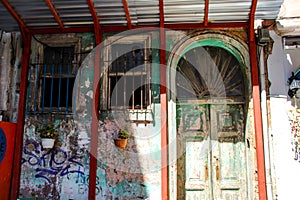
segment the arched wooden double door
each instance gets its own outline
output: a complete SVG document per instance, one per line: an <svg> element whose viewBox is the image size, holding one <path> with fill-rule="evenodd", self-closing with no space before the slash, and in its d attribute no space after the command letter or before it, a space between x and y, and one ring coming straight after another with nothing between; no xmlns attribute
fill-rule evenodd
<svg viewBox="0 0 300 200"><path fill-rule="evenodd" d="M204 200L236 200L247 199L247 178L244 129L245 101L246 94L244 77L242 69L237 59L229 52L223 48L210 46L197 47L190 50L182 56L178 63L176 77L177 103L176 101L177 143L177 154L179 158L177 161L177 199Z"/></svg>

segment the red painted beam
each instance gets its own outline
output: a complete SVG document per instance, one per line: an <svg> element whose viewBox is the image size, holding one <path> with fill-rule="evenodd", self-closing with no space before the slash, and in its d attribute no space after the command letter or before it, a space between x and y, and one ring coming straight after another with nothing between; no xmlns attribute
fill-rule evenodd
<svg viewBox="0 0 300 200"><path fill-rule="evenodd" d="M249 45L250 61L251 67L252 89L253 87L252 96L253 100L254 120L256 145L257 169L258 180L258 184L259 200L267 200L266 179L265 169L264 148L263 138L262 117L260 101L260 93L259 76L259 72L256 52L257 52L255 40L254 24L255 16L255 12L257 4L257 0L252 0L251 10L249 14Z"/></svg>
<svg viewBox="0 0 300 200"><path fill-rule="evenodd" d="M205 28L204 24L192 24L194 23L188 24L165 24L164 27L168 29L177 30L201 29L206 28L247 28L249 24L247 23L249 22L237 22L235 23L209 23ZM31 29L30 32L32 34L48 34L69 33L76 33L93 32L95 31L93 27L91 26L86 26L88 27L69 28L65 28L64 30L52 28L50 29ZM128 30L128 26L101 26L101 31L104 32L120 32ZM158 26L149 25L137 26L133 26L132 24L132 29L143 28L145 28L149 29L153 28L153 30L157 29Z"/></svg>
<svg viewBox="0 0 300 200"><path fill-rule="evenodd" d="M94 60L94 75L93 88L94 94L93 103L91 130L91 140L90 155L89 184L89 188L88 199L90 200L94 200L96 197L96 185L97 171L98 141L98 129L99 109L99 105L100 99L98 86L100 78L100 57L101 49L96 47L101 43L100 25L99 20L96 13L94 5L92 1L93 0L87 0L88 5L93 19L94 25L94 32L95 36L96 48Z"/></svg>
<svg viewBox="0 0 300 200"><path fill-rule="evenodd" d="M128 27L126 26L102 26L101 28L102 32L120 32L128 30ZM145 25L141 26L136 26L132 25L131 28L132 29L136 29L141 28L149 30L157 30L158 26L148 25L150 26Z"/></svg>
<svg viewBox="0 0 300 200"><path fill-rule="evenodd" d="M160 28L164 28L164 4L163 0L159 0L159 4L160 18Z"/></svg>
<svg viewBox="0 0 300 200"><path fill-rule="evenodd" d="M21 73L20 92L19 97L18 114L16 131L16 135L14 149L13 168L12 175L13 173L11 184L11 188L10 199L14 200L18 198L19 194L20 181L21 171L21 165L23 145L23 139L25 119L26 103L27 89L28 81L29 62L30 58L31 40L31 34L22 29L21 28L22 36L22 40L24 45L23 50L21 69Z"/></svg>
<svg viewBox="0 0 300 200"><path fill-rule="evenodd" d="M64 28L64 26L61 19L58 14L55 8L54 7L53 2L52 4L51 0L46 0L46 4L47 4L50 10L56 21L59 25L61 30L65 29Z"/></svg>
<svg viewBox="0 0 300 200"><path fill-rule="evenodd" d="M68 33L78 33L93 32L94 30L93 26L88 26L90 27L85 27L69 28L64 28L63 30L58 28L44 29L31 29L30 32L32 34L51 34Z"/></svg>
<svg viewBox="0 0 300 200"><path fill-rule="evenodd" d="M196 24L192 23L188 24L164 24L164 26L163 27L167 29L178 30L187 30L194 29L213 28L247 28L249 24L247 23L249 22L237 22L233 23L208 23L206 27L205 28L204 24ZM101 29L104 32L124 31L128 30L126 26L102 26ZM157 28L157 26L152 26L154 25L149 26L145 25L143 26L132 26L132 29L141 28Z"/></svg>
<svg viewBox="0 0 300 200"><path fill-rule="evenodd" d="M161 115L160 113L161 119L161 163L162 167L161 172L161 190L162 200L167 200L168 198L168 130L167 117L168 111L167 96L167 92L166 85L167 87L166 74L166 42L164 26L164 4L163 0L159 0L160 20L160 91L161 111Z"/></svg>
<svg viewBox="0 0 300 200"><path fill-rule="evenodd" d="M204 15L204 26L206 27L208 24L208 18L209 4L209 0L205 0L205 4Z"/></svg>
<svg viewBox="0 0 300 200"><path fill-rule="evenodd" d="M6 1L8 0L1 0L2 3L13 17L16 20L20 27L21 30L22 28L25 32L29 32L29 30L23 21L17 13L9 3L9 2Z"/></svg>
<svg viewBox="0 0 300 200"><path fill-rule="evenodd" d="M132 27L132 25L129 11L128 4L127 0L122 0L125 14L126 16L128 30L129 29L133 28Z"/></svg>
<svg viewBox="0 0 300 200"><path fill-rule="evenodd" d="M252 0L251 9L250 8L249 19L249 28L250 26L249 33L249 40L251 41L255 41L254 25L255 15L257 4L258 0Z"/></svg>
<svg viewBox="0 0 300 200"><path fill-rule="evenodd" d="M94 24L94 31L95 35L96 45L100 44L101 41L100 40L101 37L99 36L100 32L100 24L95 8L93 3L92 0L87 0L87 3L89 7L90 12L92 16Z"/></svg>
<svg viewBox="0 0 300 200"><path fill-rule="evenodd" d="M165 24L165 28L171 29L174 30L185 30L196 29L213 28L244 28L248 27L248 23L246 22L237 22L233 23L209 23L205 26L204 24L193 24L195 23L187 24Z"/></svg>

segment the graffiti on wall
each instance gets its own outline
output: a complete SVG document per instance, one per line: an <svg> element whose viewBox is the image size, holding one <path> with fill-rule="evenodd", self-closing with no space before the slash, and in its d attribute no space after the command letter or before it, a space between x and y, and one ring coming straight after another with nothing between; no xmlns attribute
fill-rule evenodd
<svg viewBox="0 0 300 200"><path fill-rule="evenodd" d="M34 125L29 118L26 125L22 161L22 170L20 190L20 197L25 198L31 198L33 194L37 197L42 197L46 199L87 199L89 191L89 155L88 150L89 144L82 143L82 139L88 139L88 134L84 125L75 123L71 120L60 122L60 137L57 143L53 149L43 149L39 138L35 132ZM106 157L117 164L123 166L122 170L118 170L100 159L98 163L96 181L96 196L100 199L105 199L141 197L148 197L146 185L152 183L153 187L156 191L153 195L159 196L159 173L148 174L148 178L140 173L128 173L129 167L137 166L137 164L133 165L134 159L130 162L107 152L103 152L101 158ZM99 127L102 136L98 138L102 148L109 147L114 149L114 153L119 151L113 144L113 135L116 131L117 127L115 123L109 120L104 120ZM131 151L136 150L134 144L134 140L127 146Z"/></svg>
<svg viewBox="0 0 300 200"><path fill-rule="evenodd" d="M78 154L69 155L65 150L60 148L55 150L56 149L51 149L46 151L42 151L40 144L32 140L27 140L23 150L24 155L22 159L22 164L27 164L35 169L35 178L40 178L44 180L49 183L51 183L51 178L58 176L67 176L71 174L78 174L84 175L84 165L80 162L80 158Z"/></svg>

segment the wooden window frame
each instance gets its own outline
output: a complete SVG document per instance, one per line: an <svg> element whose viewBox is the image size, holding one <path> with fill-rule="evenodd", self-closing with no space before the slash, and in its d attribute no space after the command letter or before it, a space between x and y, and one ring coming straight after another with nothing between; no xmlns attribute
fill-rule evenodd
<svg viewBox="0 0 300 200"><path fill-rule="evenodd" d="M38 42L36 46L38 50L36 53L35 58L33 58L34 62L40 65L44 62L44 52L45 46L52 47L74 47L74 58L73 58L76 62L71 65L71 71L80 67L81 56L79 52L81 52L81 37L77 37L73 35L53 35L49 36L41 36L37 38ZM44 66L37 67L33 66L35 69L42 68L39 73L34 72L38 76L34 75L35 79L35 86L38 89L36 93L30 96L34 96L33 100L31 103L31 107L30 112L33 112L34 114L41 113L49 113L68 114L72 114L72 107L67 109L62 107L62 111L57 110L50 107L46 107L42 108L42 100L43 96L42 92L43 82L42 80L44 75L43 70ZM73 87L69 87L69 90L73 90ZM76 78L76 74L72 77ZM72 102L72 98L68 100Z"/></svg>
<svg viewBox="0 0 300 200"><path fill-rule="evenodd" d="M149 66L151 63L151 51L150 53L151 45L151 34L145 34L143 35L138 35L128 36L124 39L120 36L112 36L106 39L104 46L105 46L104 53L104 64L103 62L104 67L103 86L101 92L102 93L101 100L102 102L100 110L118 110L125 109L138 111L143 110L147 110L147 108L151 106L152 101L151 74L151 67ZM148 99L141 99L141 104L140 108L134 105L118 106L111 106L111 78L118 76L117 72L110 72L110 68L113 63L112 50L113 52L113 45L129 45L140 43L143 48L143 55L145 71L137 72L131 72L121 73L118 75L127 77L132 76L136 77L141 76L145 76L146 81L145 84L149 86L149 90L146 95ZM143 102L147 102L147 105L143 105ZM131 101L134 102L134 99ZM130 74L135 73L137 74ZM124 52L127 53L129 52Z"/></svg>

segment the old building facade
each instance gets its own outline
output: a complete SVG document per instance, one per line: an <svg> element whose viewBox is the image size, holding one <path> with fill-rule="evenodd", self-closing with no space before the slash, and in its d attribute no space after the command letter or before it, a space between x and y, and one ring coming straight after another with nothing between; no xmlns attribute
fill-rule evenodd
<svg viewBox="0 0 300 200"><path fill-rule="evenodd" d="M280 159L292 165L291 173L297 171L298 149L297 133L293 132L290 122L297 122L297 95L290 107L285 107L290 100L287 81L290 72L297 70L295 66L291 70L286 65L286 54L297 65L297 49L287 51L288 44L280 46L283 38L287 38L288 34L283 35L275 19L265 21L259 25L254 24L254 8L250 8L246 23L207 24L206 18L202 27L168 26L164 24L157 28L146 26L125 29L113 28L97 32L97 25L92 29L73 29L62 31L32 29L29 33L21 25L21 34L1 31L1 102L2 119L16 125L16 138L12 172L20 174L11 179L10 198L14 197L16 189L18 198L71 199L267 199L277 199L294 198L296 194L291 191L287 194L286 189L287 167ZM58 133L53 147L47 149L42 145L39 128L53 123ZM126 129L130 135L125 149L117 147L114 142L120 129ZM281 154L283 150L295 158ZM287 130L289 135L283 135Z"/></svg>

